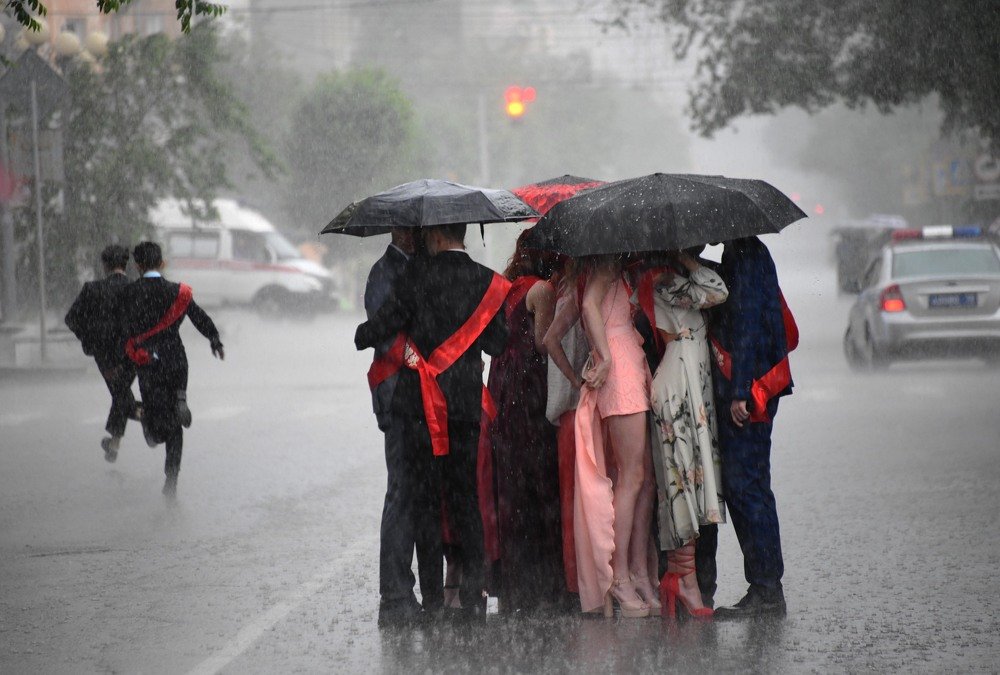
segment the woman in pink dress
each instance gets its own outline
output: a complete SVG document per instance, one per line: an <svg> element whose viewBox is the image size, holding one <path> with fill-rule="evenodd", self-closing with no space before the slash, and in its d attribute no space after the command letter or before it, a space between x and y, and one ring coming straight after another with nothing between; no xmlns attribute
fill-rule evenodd
<svg viewBox="0 0 1000 675"><path fill-rule="evenodd" d="M649 567L652 511L655 487L647 424L651 375L632 318L631 292L623 278L620 259L604 256L586 261L587 279L582 295L581 316L591 348L591 359L584 371L584 387L576 414L576 475L574 519L581 606L586 613L602 608L610 616L613 602L620 606L622 617L636 618L659 612L659 603ZM612 452L605 454L604 438L609 438Z"/></svg>

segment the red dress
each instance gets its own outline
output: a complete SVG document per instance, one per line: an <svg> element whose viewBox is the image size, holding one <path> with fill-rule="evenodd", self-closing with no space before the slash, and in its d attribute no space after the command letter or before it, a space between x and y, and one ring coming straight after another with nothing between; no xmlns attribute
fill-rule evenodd
<svg viewBox="0 0 1000 675"><path fill-rule="evenodd" d="M504 352L492 360L488 387L496 405L497 414L489 429L492 455L493 483L500 558L494 562L494 593L500 597L503 610L531 609L541 605L561 602L565 596L560 519L559 473L555 429L546 418L547 360L534 346L534 318L527 308L524 292L540 279L524 276L516 281L508 298L517 302L506 306L511 336Z"/></svg>

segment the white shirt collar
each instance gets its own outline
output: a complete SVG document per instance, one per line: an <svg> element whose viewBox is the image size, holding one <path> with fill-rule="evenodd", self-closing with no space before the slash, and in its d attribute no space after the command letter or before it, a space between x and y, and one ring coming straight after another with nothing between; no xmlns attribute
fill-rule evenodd
<svg viewBox="0 0 1000 675"><path fill-rule="evenodd" d="M467 255L468 255L468 251L463 247L464 248L453 248L445 249L442 251L438 251L441 252L456 252L463 253Z"/></svg>
<svg viewBox="0 0 1000 675"><path fill-rule="evenodd" d="M406 260L409 260L410 256L409 254L408 254L398 246L393 243L389 243L389 247L393 248L398 251L401 255L403 255Z"/></svg>
<svg viewBox="0 0 1000 675"><path fill-rule="evenodd" d="M142 274L143 278L162 278L162 274L158 271L154 270L150 270Z"/></svg>

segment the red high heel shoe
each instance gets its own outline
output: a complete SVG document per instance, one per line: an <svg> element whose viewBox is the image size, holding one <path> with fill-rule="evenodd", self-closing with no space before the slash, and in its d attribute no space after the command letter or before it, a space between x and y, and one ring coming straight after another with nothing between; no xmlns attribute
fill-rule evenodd
<svg viewBox="0 0 1000 675"><path fill-rule="evenodd" d="M680 571L666 573L660 583L661 602L667 617L675 620L677 616L676 607L678 601L683 605L689 616L700 619L710 619L714 613L713 609L705 607L699 608L692 608L680 593L679 588L681 578L695 573L693 543L675 551L668 551L668 566L674 567Z"/></svg>

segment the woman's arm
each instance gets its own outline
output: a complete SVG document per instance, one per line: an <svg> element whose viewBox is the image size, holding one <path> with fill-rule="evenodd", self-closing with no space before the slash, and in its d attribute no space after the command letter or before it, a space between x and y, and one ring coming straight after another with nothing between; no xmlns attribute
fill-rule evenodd
<svg viewBox="0 0 1000 675"><path fill-rule="evenodd" d="M553 320L555 305L555 290L549 282L544 280L535 283L528 292L526 296L526 303L528 311L534 315L534 344L537 351L542 354L547 354L544 338Z"/></svg>
<svg viewBox="0 0 1000 675"><path fill-rule="evenodd" d="M581 312L584 326L590 341L592 350L596 352L597 361L591 369L584 374L584 381L590 387L596 389L602 387L610 372L612 357L603 320L601 316L601 305L616 277L619 272L612 266L600 266L588 279L584 293Z"/></svg>
<svg viewBox="0 0 1000 675"><path fill-rule="evenodd" d="M562 339L579 318L579 311L574 292L570 292L556 303L555 315L543 339L543 343L549 356L573 387L579 389L582 385L582 381L577 373L573 369L562 345Z"/></svg>

